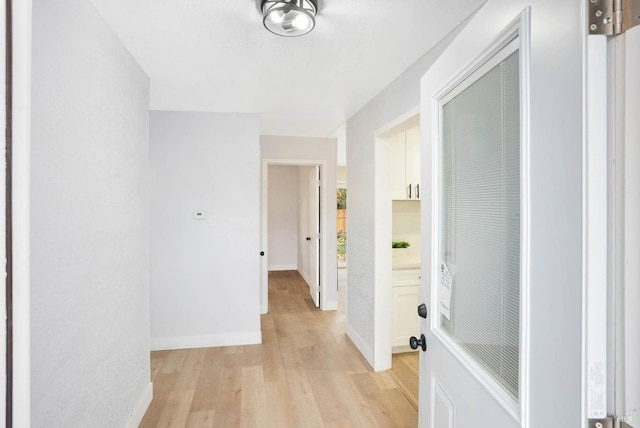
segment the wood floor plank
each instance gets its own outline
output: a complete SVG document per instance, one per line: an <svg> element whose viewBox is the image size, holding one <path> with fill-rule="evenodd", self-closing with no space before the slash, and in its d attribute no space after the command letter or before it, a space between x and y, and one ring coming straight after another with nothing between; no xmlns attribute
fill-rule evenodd
<svg viewBox="0 0 640 428"><path fill-rule="evenodd" d="M187 421L186 428L212 428L214 425L215 411L211 410L212 411L202 411L190 412L189 416Z"/></svg>
<svg viewBox="0 0 640 428"><path fill-rule="evenodd" d="M189 411L195 391L193 390L183 390L181 391L172 391L167 402L157 425L158 428L170 428L185 427L189 416Z"/></svg>
<svg viewBox="0 0 640 428"><path fill-rule="evenodd" d="M323 427L322 418L310 384L306 374L306 370L301 367L286 369L286 378L289 390L295 392L291 394L292 404L293 419L295 427L303 426L311 428L314 427Z"/></svg>
<svg viewBox="0 0 640 428"><path fill-rule="evenodd" d="M274 426L269 417L265 417L268 413L267 401L262 369L261 365L260 366L246 367L242 369L241 417L240 426L246 428L271 427Z"/></svg>
<svg viewBox="0 0 640 428"><path fill-rule="evenodd" d="M188 350L175 350L175 351L168 353L164 361L161 373L165 374L172 373L176 373L180 371L188 353Z"/></svg>
<svg viewBox="0 0 640 428"><path fill-rule="evenodd" d="M189 390L194 390L196 389L200 374L206 353L206 348L201 348L199 349L193 349L189 350L185 358L180 375L175 387L176 389Z"/></svg>
<svg viewBox="0 0 640 428"><path fill-rule="evenodd" d="M419 352L411 352L409 353L404 353L394 354L392 358L392 368L389 373L400 388L417 409L418 404L419 394Z"/></svg>
<svg viewBox="0 0 640 428"><path fill-rule="evenodd" d="M154 398L140 426L144 428L158 427L195 428L276 427L280 428L363 427L417 427L417 411L388 373L375 373L344 332L346 320L342 311L320 311L311 304L308 286L296 271L269 273L269 314L261 316L263 340L261 345L237 346L169 351L155 351L151 353L151 374L154 385ZM406 359L398 366L406 375L417 372L417 362Z"/></svg>

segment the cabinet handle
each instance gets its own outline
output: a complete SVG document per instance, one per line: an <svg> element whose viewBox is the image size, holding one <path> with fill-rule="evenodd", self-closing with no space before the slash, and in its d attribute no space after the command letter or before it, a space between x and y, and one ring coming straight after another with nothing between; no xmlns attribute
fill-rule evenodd
<svg viewBox="0 0 640 428"><path fill-rule="evenodd" d="M419 188L419 184L417 184L416 187L416 199L419 199L420 197Z"/></svg>
<svg viewBox="0 0 640 428"><path fill-rule="evenodd" d="M411 187L412 187L411 183L408 187L408 199L411 199L412 195Z"/></svg>

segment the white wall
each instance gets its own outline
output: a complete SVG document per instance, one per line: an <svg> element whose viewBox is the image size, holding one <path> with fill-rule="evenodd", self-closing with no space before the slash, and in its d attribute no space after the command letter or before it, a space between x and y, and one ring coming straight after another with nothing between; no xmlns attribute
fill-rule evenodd
<svg viewBox="0 0 640 428"><path fill-rule="evenodd" d="M308 284L311 282L310 277L310 268L309 263L310 255L308 242L304 239L308 236L310 219L310 202L309 175L312 167L307 167L301 166L296 168L298 169L298 210L297 229L299 238L297 243L298 271Z"/></svg>
<svg viewBox="0 0 640 428"><path fill-rule="evenodd" d="M30 181L31 360L31 426L118 427L137 423L151 398L149 356L148 138L149 81L146 76L88 0L67 0L55 2L37 0L33 5L32 95Z"/></svg>
<svg viewBox="0 0 640 428"><path fill-rule="evenodd" d="M376 306L374 302L376 281L391 283L391 251L388 244L391 237L390 222L391 200L378 202L386 204L384 209L386 216L377 212L375 187L376 177L385 176L383 161L387 158L382 153L382 147L376 147L376 134L400 117L418 108L420 101L420 79L460 30L460 27L446 37L347 121L347 180L349 188L347 229L349 236L349 254L347 320L347 333L371 365L377 370L389 369L391 363L390 324L384 314L376 314ZM388 343L375 343L375 322L379 329L388 329Z"/></svg>
<svg viewBox="0 0 640 428"><path fill-rule="evenodd" d="M396 200L392 202L392 241L406 241L411 244L408 250L420 252L421 243L421 216L420 218L421 208L420 201L406 201Z"/></svg>
<svg viewBox="0 0 640 428"><path fill-rule="evenodd" d="M298 167L292 166L273 165L269 167L269 175L268 184L269 188L268 221L269 234L268 251L269 256L268 261L270 271L281 270L296 270L298 266L298 244L299 240L298 229Z"/></svg>
<svg viewBox="0 0 640 428"><path fill-rule="evenodd" d="M347 143L346 126L346 122L341 124L339 128L335 131L334 135L337 139L337 165L342 167L346 167L347 163Z"/></svg>
<svg viewBox="0 0 640 428"><path fill-rule="evenodd" d="M276 164L294 164L299 160L301 165L305 162L320 161L324 163L324 167L321 173L325 184L324 198L320 205L324 207L322 221L323 225L321 254L324 261L321 271L321 276L324 287L321 294L321 306L324 310L331 309L337 309L337 273L336 238L336 138L323 138L276 136L270 136L262 135L260 139L261 155L263 163L272 161ZM265 293L265 284L263 284L263 297Z"/></svg>
<svg viewBox="0 0 640 428"><path fill-rule="evenodd" d="M152 111L150 128L151 137L150 156L151 168L150 215L151 341L153 349L167 349L257 343L261 342L259 301L260 281L260 206L259 121L256 115ZM193 210L206 210L208 219L193 220Z"/></svg>

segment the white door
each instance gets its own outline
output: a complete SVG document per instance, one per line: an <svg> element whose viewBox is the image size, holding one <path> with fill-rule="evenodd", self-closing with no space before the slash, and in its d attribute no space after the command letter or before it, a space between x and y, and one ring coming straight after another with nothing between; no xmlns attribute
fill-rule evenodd
<svg viewBox="0 0 640 428"><path fill-rule="evenodd" d="M422 182L422 297L429 310L420 327L428 345L420 360L420 426L429 428L582 426L582 223L583 89L581 83L584 33L580 2L512 1L490 0L483 6L421 79ZM571 16L571 26L557 16Z"/></svg>
<svg viewBox="0 0 640 428"><path fill-rule="evenodd" d="M310 215L309 226L309 263L310 293L317 308L320 304L320 212L320 166L315 166L310 169L309 176L310 204L309 211Z"/></svg>

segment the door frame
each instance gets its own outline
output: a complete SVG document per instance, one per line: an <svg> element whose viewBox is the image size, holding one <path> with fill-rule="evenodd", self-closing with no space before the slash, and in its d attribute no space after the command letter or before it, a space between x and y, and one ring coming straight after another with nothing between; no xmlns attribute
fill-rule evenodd
<svg viewBox="0 0 640 428"><path fill-rule="evenodd" d="M583 243L583 386L582 403L584 420L583 428L587 426L587 419L602 419L612 415L623 417L624 409L618 398L624 395L621 379L624 375L625 363L621 356L619 341L624 341L625 310L617 307L620 299L624 298L623 286L626 281L624 269L626 255L625 240L620 238L621 232L625 234L628 220L625 212L627 194L634 192L620 183L637 181L629 178L627 168L625 114L618 114L622 107L620 97L624 98L624 77L619 72L625 68L624 35L612 38L601 35L591 35L585 30L583 91L584 95L583 116ZM586 30L590 18L586 9L583 15L583 26Z"/></svg>
<svg viewBox="0 0 640 428"><path fill-rule="evenodd" d="M375 201L374 208L375 216L374 267L375 271L374 298L374 332L373 367L375 371L382 371L392 368L392 287L392 252L390 243L392 239L392 203L390 184L392 175L388 162L391 148L390 137L403 129L407 122L420 115L420 108L419 104L375 131L375 176L374 189Z"/></svg>
<svg viewBox="0 0 640 428"><path fill-rule="evenodd" d="M13 293L12 297L13 315L13 355L12 410L13 426L30 426L30 278L29 264L30 244L30 190L29 179L30 157L31 101L31 70L32 0L11 2L12 10L12 141L21 143L12 145L12 253Z"/></svg>
<svg viewBox="0 0 640 428"><path fill-rule="evenodd" d="M328 224L327 219L328 196L327 191L328 187L327 166L327 161L318 159L286 159L262 158L262 165L261 194L261 247L265 254L261 259L260 305L262 314L268 313L268 201L268 174L270 166L318 166L320 169L321 182L320 197L321 212L320 217L321 231L320 246L320 266L317 267L320 274L320 310L331 310L336 309L330 302L328 293L324 291L326 283L329 274L327 261L331 255L327 254L328 245L322 245L323 242L328 242L328 239L332 239L328 228L323 226Z"/></svg>
<svg viewBox="0 0 640 428"><path fill-rule="evenodd" d="M607 82L609 74L608 42L605 36L586 36L583 87L584 96L583 119L583 263L583 389L582 404L584 416L583 427L586 427L586 420L590 418L603 418L607 416L610 404L609 399L613 394L609 373L613 366L613 352L607 344L608 330L608 314L613 309L610 301L608 279L609 257L613 244L608 242L608 228L610 204L609 198L608 165L610 161L609 148L608 112L612 107L609 95L610 88L601 82ZM584 17L586 29L586 11Z"/></svg>

